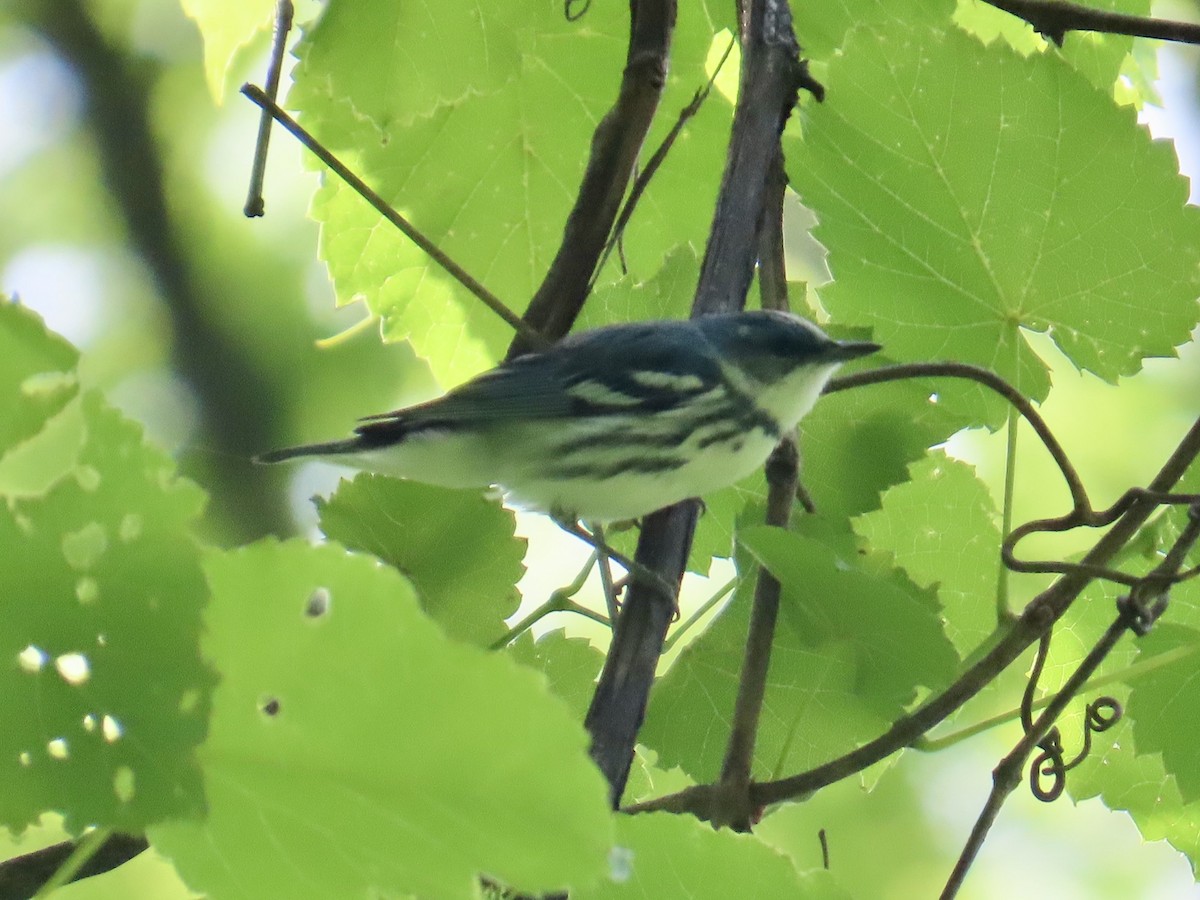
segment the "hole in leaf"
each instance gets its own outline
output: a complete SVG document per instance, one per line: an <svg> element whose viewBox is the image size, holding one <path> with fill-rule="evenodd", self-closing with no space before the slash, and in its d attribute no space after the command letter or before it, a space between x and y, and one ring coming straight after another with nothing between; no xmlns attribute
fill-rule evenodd
<svg viewBox="0 0 1200 900"><path fill-rule="evenodd" d="M76 582L75 591L77 600L84 605L89 605L95 603L99 597L98 581L90 576L83 576Z"/></svg>
<svg viewBox="0 0 1200 900"><path fill-rule="evenodd" d="M318 587L310 594L305 607L305 615L311 618L318 618L327 614L331 603L331 595L328 589L323 587Z"/></svg>
<svg viewBox="0 0 1200 900"><path fill-rule="evenodd" d="M48 660L49 658L47 654L39 648L31 644L17 655L18 664L23 671L32 674L39 672Z"/></svg>
<svg viewBox="0 0 1200 900"><path fill-rule="evenodd" d="M107 714L103 716L101 727L101 731L105 740L109 743L114 743L123 736L123 727L117 719Z"/></svg>
<svg viewBox="0 0 1200 900"><path fill-rule="evenodd" d="M135 795L135 773L129 766L119 766L114 773L113 785L115 796L123 803L129 803Z"/></svg>
<svg viewBox="0 0 1200 900"><path fill-rule="evenodd" d="M107 549L107 535L103 526L97 522L93 522L76 531L66 534L61 541L62 553L68 564L77 571L84 571L92 568Z"/></svg>
<svg viewBox="0 0 1200 900"><path fill-rule="evenodd" d="M269 697L260 703L259 708L262 713L269 717L275 717L281 712L281 705L279 699L274 697Z"/></svg>
<svg viewBox="0 0 1200 900"><path fill-rule="evenodd" d="M143 522L141 514L129 513L122 518L118 531L118 535L121 541L125 543L131 542L141 536L143 527Z"/></svg>
<svg viewBox="0 0 1200 900"><path fill-rule="evenodd" d="M59 656L55 661L55 667L62 678L69 684L77 687L90 679L90 665L87 657L80 653L69 653Z"/></svg>
<svg viewBox="0 0 1200 900"><path fill-rule="evenodd" d="M62 760L69 758L69 746L65 739L60 737L53 739L48 742L46 747L48 755L52 758Z"/></svg>

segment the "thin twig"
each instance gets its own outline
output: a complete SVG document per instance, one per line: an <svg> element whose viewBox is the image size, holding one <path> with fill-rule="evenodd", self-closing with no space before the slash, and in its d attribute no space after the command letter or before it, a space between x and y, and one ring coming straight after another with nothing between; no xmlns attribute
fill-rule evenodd
<svg viewBox="0 0 1200 900"><path fill-rule="evenodd" d="M751 611L730 732L719 781L729 807L724 810L726 820L715 824L732 826L736 830L748 830L758 814L747 800L755 745L764 699L781 594L781 583L763 567L759 570ZM776 447L766 465L768 489L766 524L786 528L790 525L799 474L799 455L795 439L789 436Z"/></svg>
<svg viewBox="0 0 1200 900"><path fill-rule="evenodd" d="M1120 614L1053 700L1043 711L1031 728L1014 749L993 771L993 788L941 895L942 900L948 900L956 895L965 877L1005 800L1021 782L1021 773L1026 759L1081 687L1108 655L1129 626L1124 616Z"/></svg>
<svg viewBox="0 0 1200 900"><path fill-rule="evenodd" d="M1200 652L1200 647L1186 645L1139 661L1118 671L1112 672L1088 681L1081 689L1080 693L1091 693L1113 683L1127 683L1132 679L1166 666L1175 664ZM1021 708L1015 708L980 721L940 737L923 737L910 745L915 750L926 753L939 752L987 731L1020 719L1022 715ZM1045 708L1052 698L1043 696L1033 703L1032 709L1036 711Z"/></svg>
<svg viewBox="0 0 1200 900"><path fill-rule="evenodd" d="M263 108L260 118L258 133L252 165L250 183L243 214L247 217L262 217L266 211L263 195L266 162L272 119L270 112ZM284 53L288 35L293 25L294 9L291 0L278 0L277 5L273 41L267 76L265 93L274 103L277 99Z"/></svg>
<svg viewBox="0 0 1200 900"><path fill-rule="evenodd" d="M755 747L765 695L782 589L779 581L764 567L759 567L752 603L731 726L718 787L723 799L716 824L747 832L761 813L749 803L748 795ZM785 310L789 308L784 259L782 220L786 182L780 145L773 156L765 185L762 215L758 227L758 261L760 293L764 309ZM788 529L800 484L800 455L795 435L790 435L780 442L769 457L765 467L768 490L765 524Z"/></svg>
<svg viewBox="0 0 1200 900"><path fill-rule="evenodd" d="M489 646L489 650L499 650L507 645L547 615L554 612L571 610L573 605L572 597L581 590L595 565L597 560L597 554L593 553L577 575L569 584L553 591L545 602L527 615Z"/></svg>
<svg viewBox="0 0 1200 900"><path fill-rule="evenodd" d="M1108 11L1057 0L984 0L990 5L1023 19L1046 38L1061 46L1068 31L1086 31L1149 38L1182 43L1200 44L1200 25Z"/></svg>
<svg viewBox="0 0 1200 900"><path fill-rule="evenodd" d="M709 95L714 84L735 44L735 39L731 38L730 42L706 85L696 93L691 102L682 109L670 131L651 156L644 169L637 173L628 197L622 206L607 242L591 277L589 288L590 292L614 249L619 246L627 226L642 196L688 121L696 115Z"/></svg>
<svg viewBox="0 0 1200 900"><path fill-rule="evenodd" d="M550 344L546 339L527 324L484 286L446 254L432 241L396 211L377 193L275 103L257 85L245 84L240 91L278 122L395 227L411 240L450 275L518 332L531 346L542 349Z"/></svg>

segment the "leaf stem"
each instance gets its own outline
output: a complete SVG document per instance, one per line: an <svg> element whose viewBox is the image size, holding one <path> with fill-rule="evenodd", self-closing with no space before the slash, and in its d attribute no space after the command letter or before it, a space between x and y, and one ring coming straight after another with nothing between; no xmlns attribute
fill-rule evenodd
<svg viewBox="0 0 1200 900"><path fill-rule="evenodd" d="M96 827L85 834L76 844L72 852L49 879L40 887L34 896L34 900L42 900L50 895L55 890L73 881L78 873L106 842L114 829L110 827Z"/></svg>
<svg viewBox="0 0 1200 900"><path fill-rule="evenodd" d="M1016 465L1018 446L1018 430L1020 419L1016 409L1010 405L1008 410L1004 484L1002 506L1002 535L1006 538L1011 532L1013 525L1013 511L1016 475ZM996 597L996 616L997 622L1011 621L1013 614L1009 607L1009 571L1001 556L998 571Z"/></svg>

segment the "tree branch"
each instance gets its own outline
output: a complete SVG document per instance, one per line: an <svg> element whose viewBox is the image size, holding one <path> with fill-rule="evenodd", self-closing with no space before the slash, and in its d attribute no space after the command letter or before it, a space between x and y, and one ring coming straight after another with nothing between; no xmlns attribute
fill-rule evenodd
<svg viewBox="0 0 1200 900"><path fill-rule="evenodd" d="M543 281L524 314L524 320L533 329L553 341L569 332L588 294L591 280L612 228L660 100L665 81L676 14L676 0L633 0L630 5L631 23L627 60L617 101L597 126L593 137L590 158L573 207L565 225L563 239ZM532 349L528 341L518 335L507 352L510 359Z"/></svg>
<svg viewBox="0 0 1200 900"><path fill-rule="evenodd" d="M741 27L742 64L740 88L723 179L693 307L692 316L743 309L755 265L766 178L784 124L795 103L798 87L819 90L800 61L787 0L752 0ZM642 587L636 580L614 629L613 642L585 723L593 739L592 755L610 782L612 803L616 806L622 794L665 634L674 611L657 590ZM665 582L678 585L688 557L698 509L698 501L687 501L646 518L635 558L638 563L659 574Z"/></svg>
<svg viewBox="0 0 1200 900"><path fill-rule="evenodd" d="M1042 35L1061 47L1068 31L1086 31L1149 38L1184 43L1200 44L1200 25L1113 12L1056 0L984 0L990 5L1023 19Z"/></svg>
<svg viewBox="0 0 1200 900"><path fill-rule="evenodd" d="M77 842L66 841L0 862L0 899L5 900L29 900L51 879L77 848ZM148 848L148 843L143 836L117 833L111 835L74 875L71 882L105 873L122 865Z"/></svg>

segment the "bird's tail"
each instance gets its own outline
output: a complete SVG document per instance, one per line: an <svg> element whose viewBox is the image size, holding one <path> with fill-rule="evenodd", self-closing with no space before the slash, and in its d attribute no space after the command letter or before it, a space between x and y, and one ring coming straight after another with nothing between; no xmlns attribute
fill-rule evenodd
<svg viewBox="0 0 1200 900"><path fill-rule="evenodd" d="M344 440L296 446L267 452L253 457L253 461L257 464L273 464L297 458L316 456L330 456L359 451L362 447L362 442L358 437Z"/></svg>

